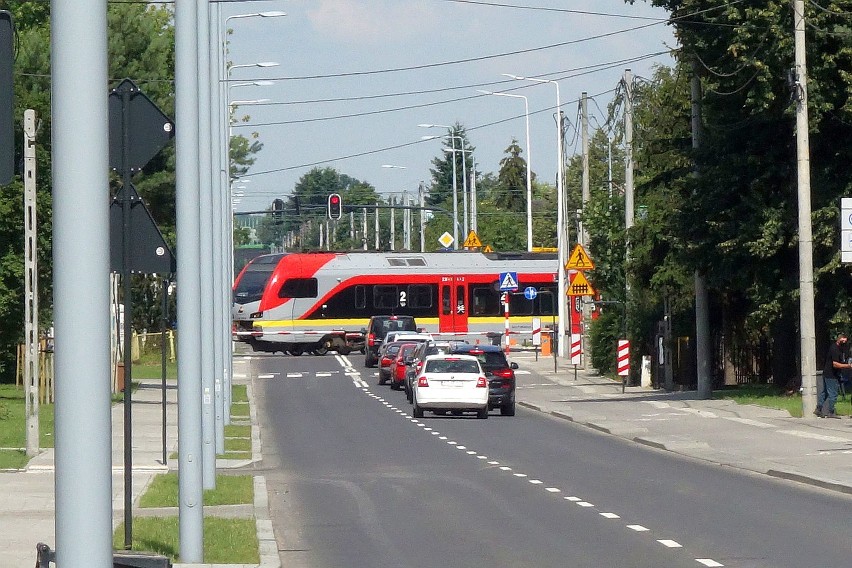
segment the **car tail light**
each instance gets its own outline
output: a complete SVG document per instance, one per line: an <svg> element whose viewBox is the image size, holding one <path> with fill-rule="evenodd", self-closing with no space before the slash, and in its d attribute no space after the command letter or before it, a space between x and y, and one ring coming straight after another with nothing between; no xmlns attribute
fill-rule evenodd
<svg viewBox="0 0 852 568"><path fill-rule="evenodd" d="M479 355L484 353L485 352L481 349L472 349L468 351L468 354L475 355Z"/></svg>
<svg viewBox="0 0 852 568"><path fill-rule="evenodd" d="M514 374L512 369L501 369L493 371L493 375L501 378L510 379L514 379Z"/></svg>
<svg viewBox="0 0 852 568"><path fill-rule="evenodd" d="M488 386L488 384L485 377L480 376L477 380L476 388L484 388Z"/></svg>
<svg viewBox="0 0 852 568"><path fill-rule="evenodd" d="M375 338L374 334L370 333L369 335L368 333L367 341L369 346L372 347L374 346Z"/></svg>
<svg viewBox="0 0 852 568"><path fill-rule="evenodd" d="M429 386L427 378L425 375L418 377L418 384L417 382L418 387L427 387Z"/></svg>

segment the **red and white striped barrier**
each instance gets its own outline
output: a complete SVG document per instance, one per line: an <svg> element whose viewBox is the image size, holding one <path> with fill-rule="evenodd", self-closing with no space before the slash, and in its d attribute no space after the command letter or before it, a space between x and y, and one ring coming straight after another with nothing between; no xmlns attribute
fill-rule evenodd
<svg viewBox="0 0 852 568"><path fill-rule="evenodd" d="M629 360L630 344L628 340L618 340L617 361L617 374L620 376L629 376Z"/></svg>
<svg viewBox="0 0 852 568"><path fill-rule="evenodd" d="M580 365L581 363L583 350L582 349L582 338L581 334L571 334L571 342L570 355L571 359L570 363L574 365Z"/></svg>

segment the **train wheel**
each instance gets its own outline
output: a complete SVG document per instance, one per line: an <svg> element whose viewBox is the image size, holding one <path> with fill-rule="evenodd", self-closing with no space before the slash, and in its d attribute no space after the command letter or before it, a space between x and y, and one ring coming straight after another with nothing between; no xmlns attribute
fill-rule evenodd
<svg viewBox="0 0 852 568"><path fill-rule="evenodd" d="M303 354L304 350L302 346L300 344L289 349L289 353L293 356L299 356Z"/></svg>

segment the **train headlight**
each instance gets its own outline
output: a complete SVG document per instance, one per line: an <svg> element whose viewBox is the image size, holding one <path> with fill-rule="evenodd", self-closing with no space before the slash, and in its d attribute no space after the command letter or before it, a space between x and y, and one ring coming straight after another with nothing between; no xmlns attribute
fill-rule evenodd
<svg viewBox="0 0 852 568"><path fill-rule="evenodd" d="M262 318L263 314L263 312L255 312L250 314L250 319L258 319Z"/></svg>

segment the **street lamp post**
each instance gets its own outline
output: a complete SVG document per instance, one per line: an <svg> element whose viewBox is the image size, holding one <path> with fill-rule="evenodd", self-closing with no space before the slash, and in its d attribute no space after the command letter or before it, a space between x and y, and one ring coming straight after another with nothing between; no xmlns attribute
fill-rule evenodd
<svg viewBox="0 0 852 568"><path fill-rule="evenodd" d="M531 150L530 139L529 116L528 98L523 95L500 92L494 92L483 90L479 90L478 92L489 95L512 97L513 98L520 98L524 100L525 108L526 132L526 148L527 152L526 167L526 191L527 239L527 247L528 253L532 251L533 244L532 235L532 196L531 173Z"/></svg>
<svg viewBox="0 0 852 568"><path fill-rule="evenodd" d="M557 349L560 356L565 357L565 338L566 316L565 291L566 293L565 270L567 241L565 229L564 208L564 178L563 180L564 157L561 102L558 81L504 74L504 76L517 80L526 80L541 83L552 83L556 89L557 135L557 225L558 273L559 318L558 339Z"/></svg>

